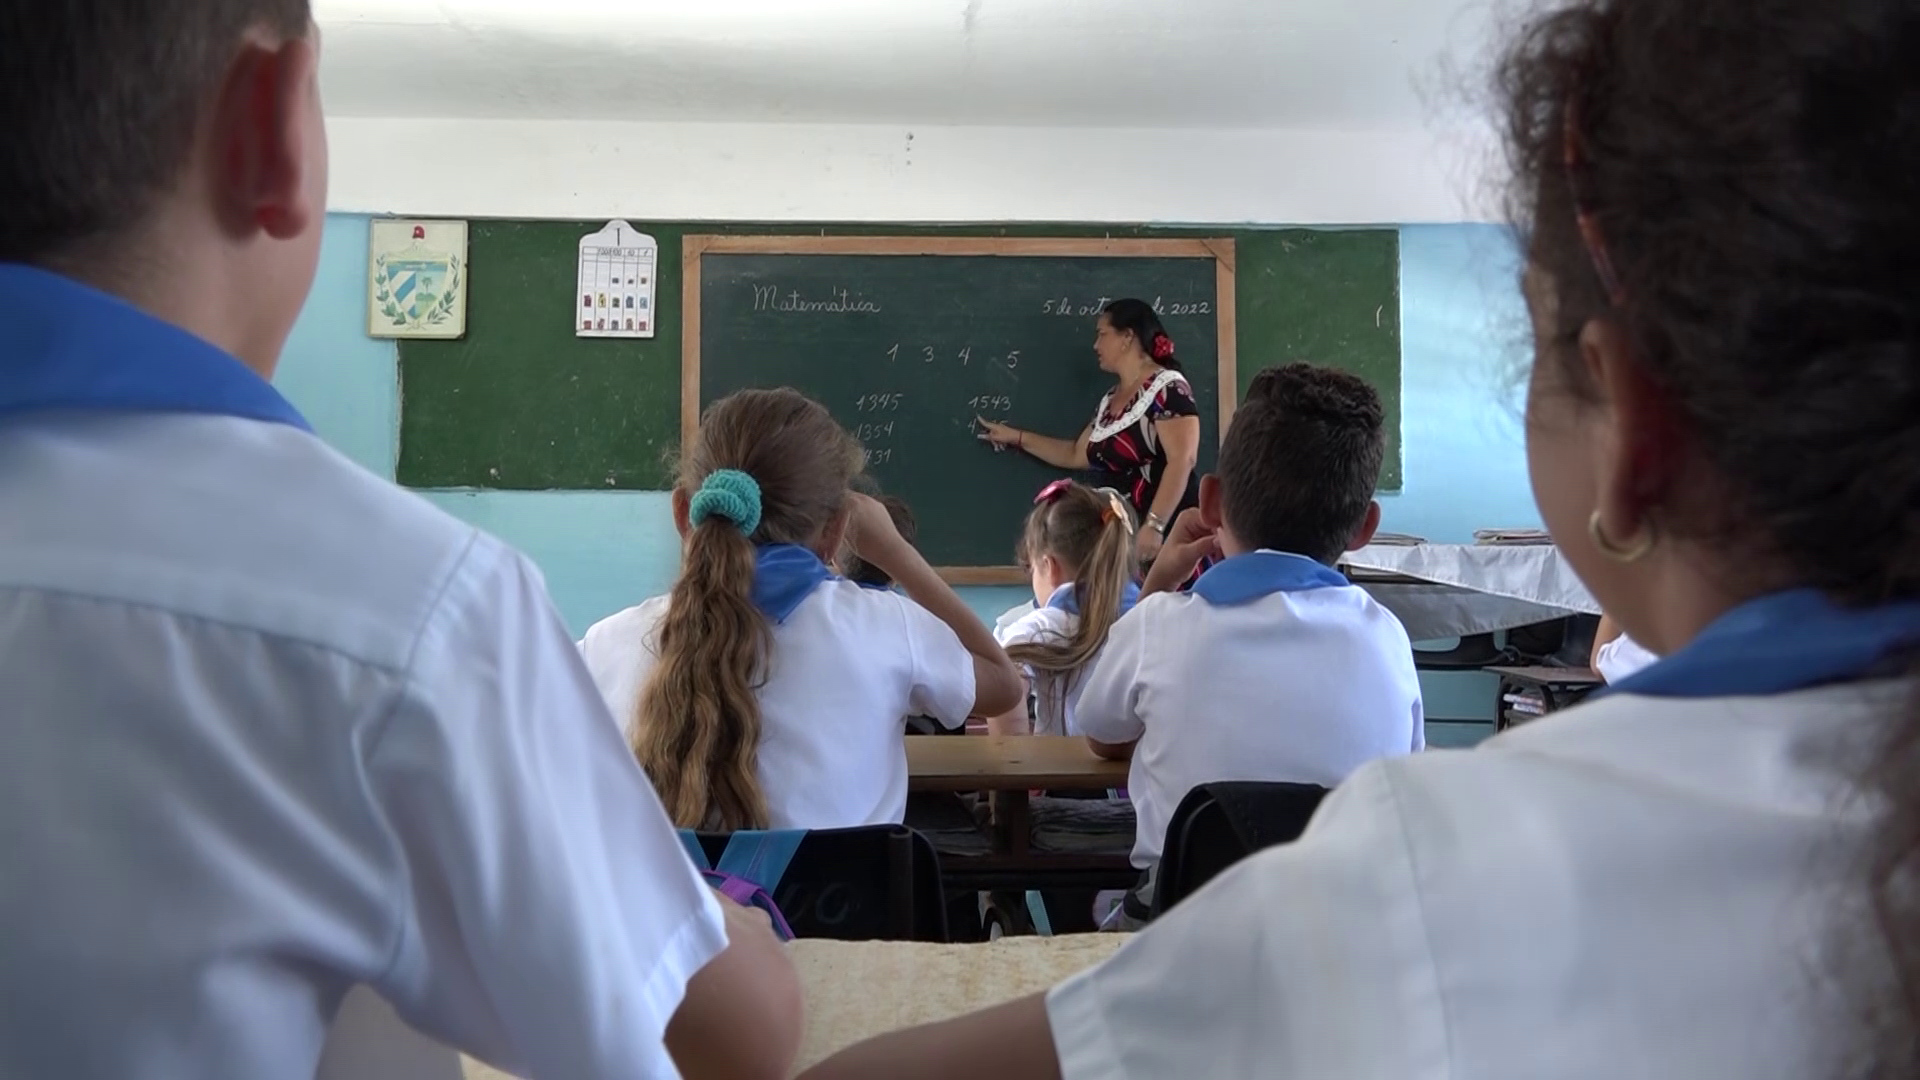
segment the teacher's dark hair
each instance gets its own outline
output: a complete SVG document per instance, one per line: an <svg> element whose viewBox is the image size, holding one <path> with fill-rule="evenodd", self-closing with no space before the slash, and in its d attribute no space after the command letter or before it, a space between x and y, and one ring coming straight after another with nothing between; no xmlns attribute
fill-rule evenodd
<svg viewBox="0 0 1920 1080"><path fill-rule="evenodd" d="M1615 322L1668 400L1674 421L1725 497L1707 505L1673 496L1655 508L1663 530L1715 545L1732 584L1747 591L1811 585L1847 607L1920 597L1920 206L1920 9L1910 0L1581 0L1531 21L1505 59L1500 80L1514 174L1514 208L1548 313L1536 363L1559 363L1576 396L1594 395L1576 344L1582 326L1599 317ZM1920 1072L1920 695L1889 713L1861 789L1882 814L1867 855L1861 903L1836 909L1843 982L1863 1005L1870 1032L1836 1076L1905 1078ZM1582 242L1577 207L1594 223L1595 249Z"/></svg>
<svg viewBox="0 0 1920 1080"><path fill-rule="evenodd" d="M1164 357L1154 356L1154 344L1156 337L1165 337L1171 346L1172 338L1168 336L1158 315L1150 304L1137 298L1123 298L1109 303L1101 313L1115 331L1133 334L1141 350L1162 367L1173 371L1184 371L1181 363L1171 351Z"/></svg>
<svg viewBox="0 0 1920 1080"><path fill-rule="evenodd" d="M261 25L291 40L308 32L311 15L307 0L0 0L0 129L7 145L0 157L0 261L44 263L69 255L79 245L122 232L143 220L155 198L174 183L188 160L207 101L227 74L248 29Z"/></svg>

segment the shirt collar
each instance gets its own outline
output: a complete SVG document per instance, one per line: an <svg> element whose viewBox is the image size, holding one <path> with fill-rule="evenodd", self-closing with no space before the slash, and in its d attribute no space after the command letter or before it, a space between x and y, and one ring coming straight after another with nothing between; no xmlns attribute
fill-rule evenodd
<svg viewBox="0 0 1920 1080"><path fill-rule="evenodd" d="M1317 561L1300 555L1268 550L1261 550L1224 559L1212 566L1195 581L1190 592L1213 606L1227 606L1241 604L1276 593L1345 586L1351 584L1345 576Z"/></svg>
<svg viewBox="0 0 1920 1080"><path fill-rule="evenodd" d="M814 552L796 545L762 545L756 552L756 568L751 593L752 602L776 625L783 624L798 606L824 582L835 576Z"/></svg>
<svg viewBox="0 0 1920 1080"><path fill-rule="evenodd" d="M29 413L56 411L162 412L216 414L284 424L310 432L307 421L272 385L225 351L110 294L31 266L0 263L0 423Z"/></svg>
<svg viewBox="0 0 1920 1080"><path fill-rule="evenodd" d="M1072 582L1056 587L1046 602L1045 607L1060 610L1071 615L1078 616L1080 612L1076 589ZM1129 581L1123 588L1118 615L1124 615L1137 604L1141 590L1136 582Z"/></svg>
<svg viewBox="0 0 1920 1080"><path fill-rule="evenodd" d="M1722 615L1684 647L1601 692L1675 698L1763 696L1875 676L1898 651L1920 643L1920 602L1904 602L1863 609L1842 609L1817 590L1797 589L1754 599Z"/></svg>

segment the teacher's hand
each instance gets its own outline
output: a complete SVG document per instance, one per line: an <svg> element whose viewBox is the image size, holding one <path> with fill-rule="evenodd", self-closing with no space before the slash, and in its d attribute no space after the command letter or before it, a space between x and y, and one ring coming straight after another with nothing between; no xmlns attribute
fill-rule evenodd
<svg viewBox="0 0 1920 1080"><path fill-rule="evenodd" d="M979 426L977 438L997 447L1014 446L1020 445L1023 433L1007 425L990 421L977 416L975 421Z"/></svg>

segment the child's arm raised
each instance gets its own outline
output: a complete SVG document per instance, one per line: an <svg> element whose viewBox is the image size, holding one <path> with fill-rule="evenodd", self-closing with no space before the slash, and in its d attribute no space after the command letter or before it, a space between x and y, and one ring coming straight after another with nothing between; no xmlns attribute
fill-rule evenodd
<svg viewBox="0 0 1920 1080"><path fill-rule="evenodd" d="M991 631L938 576L914 548L899 536L884 506L872 498L855 493L849 495L848 542L857 555L889 575L906 595L950 628L974 660L975 692L973 714L988 716L1005 714L1025 699L1025 678L996 642Z"/></svg>
<svg viewBox="0 0 1920 1080"><path fill-rule="evenodd" d="M1158 553L1144 580L1141 592L1142 597L1156 593L1175 590L1190 577L1202 559L1219 555L1220 551L1215 530L1206 526L1197 508L1190 508L1180 514L1166 536Z"/></svg>

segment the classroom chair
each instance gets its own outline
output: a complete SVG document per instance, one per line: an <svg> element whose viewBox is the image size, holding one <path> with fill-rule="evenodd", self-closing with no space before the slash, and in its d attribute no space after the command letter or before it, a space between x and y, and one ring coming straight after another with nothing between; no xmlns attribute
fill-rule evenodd
<svg viewBox="0 0 1920 1080"><path fill-rule="evenodd" d="M929 839L904 826L877 825L857 828L807 831L778 881L769 891L796 937L854 941L875 940L948 941L942 874L938 856ZM717 861L728 845L729 833L698 833L697 840L710 861Z"/></svg>
<svg viewBox="0 0 1920 1080"><path fill-rule="evenodd" d="M1263 849L1293 841L1301 835L1328 789L1317 785L1282 782L1217 782L1198 786L1186 795L1171 819L1156 877L1152 913L1156 919L1235 863Z"/></svg>

